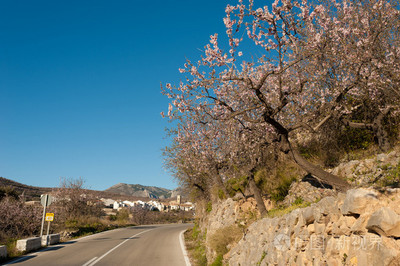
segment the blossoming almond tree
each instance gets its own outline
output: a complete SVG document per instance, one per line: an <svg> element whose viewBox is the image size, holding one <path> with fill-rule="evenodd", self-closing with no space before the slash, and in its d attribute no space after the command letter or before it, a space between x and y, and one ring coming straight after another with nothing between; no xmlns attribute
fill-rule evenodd
<svg viewBox="0 0 400 266"><path fill-rule="evenodd" d="M187 185L191 188L195 188L199 191L203 198L210 199L212 195L211 191L215 186L218 189L223 189L226 195L226 190L220 175L220 170L222 162L217 150L220 146L214 144L215 137L211 142L208 136L202 133L206 131L204 127L199 128L194 124L183 125L181 123L174 132L170 132L175 136L173 144L164 150L165 164L166 168L173 172L174 175L182 184Z"/></svg>
<svg viewBox="0 0 400 266"><path fill-rule="evenodd" d="M314 128L318 129L328 119L334 118L339 120L350 127L371 129L375 134L380 148L385 151L389 149L388 133L384 128L391 118L398 117L400 96L399 83L400 66L399 9L399 3L394 1L344 1L340 3L328 1L323 5L317 6L318 14L313 18L315 27L305 27L305 36L316 35L321 42L314 53L319 56L310 57L306 70L311 81L308 85L326 89L327 94L321 98L319 110L325 112L323 120Z"/></svg>
<svg viewBox="0 0 400 266"><path fill-rule="evenodd" d="M236 128L260 128L270 138L271 142L279 143L280 151L291 154L294 161L307 172L340 190L346 190L349 186L346 181L327 172L303 158L296 148L296 132L305 133L315 133L328 119L339 119L349 125L353 125L347 118L356 110L369 101L382 113L386 115L388 110L398 111L399 105L399 64L398 27L399 15L398 6L388 1L375 0L330 1L318 5L305 1L276 0L271 7L256 8L252 0L245 4L240 0L236 6L227 5L225 21L228 44L227 53L221 48L217 34L211 36L209 44L205 46L204 56L196 62L188 60L180 72L186 74L186 80L175 87L168 83L162 91L172 99L167 116L172 120L178 119L184 124L196 123L200 125L204 123L204 119L217 121L223 127L229 123L236 123ZM370 15L372 11L379 12L378 16ZM195 130L191 133L194 137L199 133ZM262 54L254 59L251 54Z"/></svg>
<svg viewBox="0 0 400 266"><path fill-rule="evenodd" d="M260 124L244 126L229 120L221 124L219 120L211 120L203 117L205 120L201 123L190 123L191 121L186 124L190 128L186 128L181 124L178 125L174 144L165 151L167 168L173 171L173 173L183 184L200 191L205 198L212 199L216 194L211 192L216 189L219 191L218 196L228 196L230 191L228 191L224 183L229 179L239 177L246 177L246 183L251 194L256 200L258 209L262 215L266 214L266 210L260 189L256 185L254 175L261 168L265 166L266 162L264 154L268 153L271 145L268 141L268 135L260 128L255 128L255 126L260 126Z"/></svg>

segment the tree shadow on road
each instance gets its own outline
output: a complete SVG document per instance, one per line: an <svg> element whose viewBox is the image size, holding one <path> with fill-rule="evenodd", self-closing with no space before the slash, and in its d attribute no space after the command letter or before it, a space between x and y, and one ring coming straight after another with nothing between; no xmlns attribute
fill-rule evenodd
<svg viewBox="0 0 400 266"><path fill-rule="evenodd" d="M145 226L134 226L126 228L127 229L131 229L135 230L140 229L151 229L156 228L159 226L155 226L151 225L153 226L149 226L143 225Z"/></svg>

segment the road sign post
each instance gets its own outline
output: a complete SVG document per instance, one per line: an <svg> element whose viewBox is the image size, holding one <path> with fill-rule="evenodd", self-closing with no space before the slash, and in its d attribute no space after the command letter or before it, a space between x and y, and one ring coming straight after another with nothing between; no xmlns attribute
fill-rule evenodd
<svg viewBox="0 0 400 266"><path fill-rule="evenodd" d="M43 233L44 221L45 221L46 207L50 205L51 204L53 199L52 198L50 195L46 194L42 195L41 196L41 203L43 206L44 207L43 212L41 227L40 233L40 237L42 237Z"/></svg>
<svg viewBox="0 0 400 266"><path fill-rule="evenodd" d="M46 213L45 219L48 223L47 231L46 240L46 246L48 245L49 241L49 234L50 224L54 219L54 213Z"/></svg>

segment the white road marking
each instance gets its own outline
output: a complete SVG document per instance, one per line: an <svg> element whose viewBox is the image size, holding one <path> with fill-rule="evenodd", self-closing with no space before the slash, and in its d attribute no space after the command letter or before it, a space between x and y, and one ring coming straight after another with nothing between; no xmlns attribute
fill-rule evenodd
<svg viewBox="0 0 400 266"><path fill-rule="evenodd" d="M92 262L98 258L96 257L93 258L84 264L83 265L83 266L87 266Z"/></svg>
<svg viewBox="0 0 400 266"><path fill-rule="evenodd" d="M119 244L105 253L100 257L93 261L93 259L90 261L88 261L92 263L88 264L84 264L83 266L92 266L94 265L106 256L123 244L128 241L132 239L137 236L149 231L153 230L155 229L149 229L136 234L130 237ZM94 262L91 262L92 261Z"/></svg>
<svg viewBox="0 0 400 266"><path fill-rule="evenodd" d="M184 232L187 230L183 230L180 234L179 240L180 238L180 243L184 258L186 265L187 266L191 266L191 264L187 254L187 252L184 241Z"/></svg>

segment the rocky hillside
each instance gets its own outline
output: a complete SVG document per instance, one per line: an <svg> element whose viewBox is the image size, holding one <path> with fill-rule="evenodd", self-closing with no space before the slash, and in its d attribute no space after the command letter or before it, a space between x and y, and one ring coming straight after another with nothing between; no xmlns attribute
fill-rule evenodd
<svg viewBox="0 0 400 266"><path fill-rule="evenodd" d="M10 188L14 190L19 194L21 195L23 194L26 198L28 200L35 200L40 199L40 195L43 194L50 192L53 189L51 188L37 187L31 186L16 182L12 180L6 178L0 177L0 188L2 187L6 188Z"/></svg>
<svg viewBox="0 0 400 266"><path fill-rule="evenodd" d="M172 191L168 189L152 186L145 186L137 184L131 184L119 183L105 190L105 192L122 195L133 196L137 197L158 198L162 199L171 197Z"/></svg>

